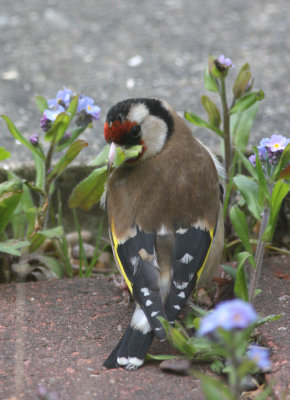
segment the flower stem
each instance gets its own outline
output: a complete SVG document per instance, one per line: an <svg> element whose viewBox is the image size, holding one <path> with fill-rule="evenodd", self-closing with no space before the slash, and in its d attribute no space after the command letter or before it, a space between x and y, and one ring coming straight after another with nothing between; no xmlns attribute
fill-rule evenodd
<svg viewBox="0 0 290 400"><path fill-rule="evenodd" d="M225 77L221 77L220 81L221 83L220 88L220 92L223 114L223 121L224 141L225 161L226 183L228 180L228 175L231 167L232 161L232 149L231 145L230 128L230 119L228 106L227 102Z"/></svg>
<svg viewBox="0 0 290 400"><path fill-rule="evenodd" d="M265 207L262 218L259 236L256 252L255 256L255 260L256 268L252 268L251 273L249 293L249 302L253 304L255 299L255 291L256 291L259 278L262 266L264 252L266 244L262 239L263 234L268 224L269 220L270 213L270 209L269 207Z"/></svg>

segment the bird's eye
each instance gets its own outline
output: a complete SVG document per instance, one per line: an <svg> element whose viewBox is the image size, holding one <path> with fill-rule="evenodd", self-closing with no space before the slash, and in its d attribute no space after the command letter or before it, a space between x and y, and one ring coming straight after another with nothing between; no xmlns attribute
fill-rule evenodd
<svg viewBox="0 0 290 400"><path fill-rule="evenodd" d="M133 138L139 138L141 135L141 129L139 124L134 125L131 129L130 128L129 135Z"/></svg>

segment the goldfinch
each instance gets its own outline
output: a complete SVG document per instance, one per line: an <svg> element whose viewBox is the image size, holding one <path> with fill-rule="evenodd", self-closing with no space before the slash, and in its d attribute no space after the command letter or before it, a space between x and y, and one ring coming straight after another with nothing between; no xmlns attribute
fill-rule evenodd
<svg viewBox="0 0 290 400"><path fill-rule="evenodd" d="M128 160L111 172L106 185L106 195L105 204L108 216L111 243L116 263L137 303L129 325L119 343L104 363L104 367L111 368L122 367L128 370L135 370L143 364L154 335L162 341L167 337L158 317L163 317L171 323L174 322L196 284L210 279L219 263L223 245L223 226L221 202L222 193L214 158L202 144L194 138L188 126L166 102L152 98L135 98L119 102L108 111L104 128L104 135L107 142L111 144L109 156L109 166L113 163L116 152L116 146L127 148L133 145L142 145L142 150L136 158Z"/></svg>

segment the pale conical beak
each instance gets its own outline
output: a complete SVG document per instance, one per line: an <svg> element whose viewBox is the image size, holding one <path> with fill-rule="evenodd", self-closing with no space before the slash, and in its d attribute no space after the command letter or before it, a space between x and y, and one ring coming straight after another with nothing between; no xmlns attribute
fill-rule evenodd
<svg viewBox="0 0 290 400"><path fill-rule="evenodd" d="M115 143L113 141L110 146L110 148L108 157L107 170L110 172L112 168L112 166L115 160L116 156L116 147L117 147Z"/></svg>

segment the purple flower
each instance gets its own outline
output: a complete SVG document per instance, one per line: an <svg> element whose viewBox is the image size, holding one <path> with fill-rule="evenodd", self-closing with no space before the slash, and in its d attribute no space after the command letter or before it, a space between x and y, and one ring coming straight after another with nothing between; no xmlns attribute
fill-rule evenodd
<svg viewBox="0 0 290 400"><path fill-rule="evenodd" d="M254 154L249 157L249 161L251 162L254 167L256 167L256 155Z"/></svg>
<svg viewBox="0 0 290 400"><path fill-rule="evenodd" d="M247 351L247 355L249 359L254 361L258 367L262 369L269 370L271 366L271 362L269 358L269 353L270 355L269 349L255 345L251 345Z"/></svg>
<svg viewBox="0 0 290 400"><path fill-rule="evenodd" d="M250 304L239 299L235 299L233 300L225 301L218 304L215 310L202 319L200 327L197 333L198 336L203 336L207 334L212 332L218 328L222 328L227 331L235 329L243 329L254 323L257 319L257 315L254 309Z"/></svg>
<svg viewBox="0 0 290 400"><path fill-rule="evenodd" d="M272 135L271 137L265 145L268 149L269 148L272 152L283 151L287 145L288 144L290 143L290 139L288 139L285 137L281 135Z"/></svg>
<svg viewBox="0 0 290 400"><path fill-rule="evenodd" d="M46 132L50 129L52 124L51 123L51 122L47 117L45 114L43 114L40 120L40 126L42 130Z"/></svg>
<svg viewBox="0 0 290 400"><path fill-rule="evenodd" d="M72 134L71 132L65 132L64 136L64 140L65 138L66 140L70 138Z"/></svg>
<svg viewBox="0 0 290 400"><path fill-rule="evenodd" d="M65 112L65 110L63 106L58 106L58 108L53 110L48 109L44 110L43 116L44 115L48 120L52 121L55 121L57 117L61 112Z"/></svg>
<svg viewBox="0 0 290 400"><path fill-rule="evenodd" d="M38 134L32 134L34 135L30 136L29 140L31 144L34 144L32 145L37 146L39 142L39 138Z"/></svg>
<svg viewBox="0 0 290 400"><path fill-rule="evenodd" d="M100 108L96 105L94 105L94 101L92 98L85 96L80 96L78 105L77 112L85 111L87 114L91 115L92 118L96 120L99 120L100 118Z"/></svg>
<svg viewBox="0 0 290 400"><path fill-rule="evenodd" d="M64 89L57 92L56 98L48 100L48 104L49 108L58 107L59 105L67 109L70 103L72 95L73 97L73 92L70 90L64 87Z"/></svg>
<svg viewBox="0 0 290 400"><path fill-rule="evenodd" d="M230 58L226 58L223 54L221 55L220 55L216 58L215 63L216 67L222 72L223 72L235 67Z"/></svg>

